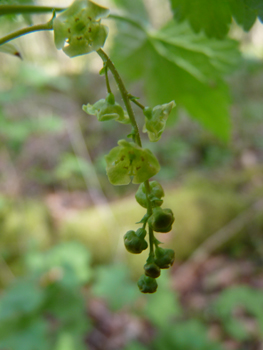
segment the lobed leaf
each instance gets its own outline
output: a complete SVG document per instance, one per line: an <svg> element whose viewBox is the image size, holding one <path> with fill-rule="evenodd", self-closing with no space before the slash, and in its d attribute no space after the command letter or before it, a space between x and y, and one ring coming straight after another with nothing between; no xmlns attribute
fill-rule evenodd
<svg viewBox="0 0 263 350"><path fill-rule="evenodd" d="M114 61L123 75L130 80L142 79L149 104L162 104L170 100L175 100L178 107L184 107L190 115L223 140L228 140L230 131L230 118L228 109L229 101L228 89L223 80L224 75L231 73L241 61L236 41L228 39L220 40L207 38L202 34L194 34L188 24L171 21L163 28L158 31L150 32L132 26L127 23L118 23L119 30L115 40L112 55Z"/></svg>
<svg viewBox="0 0 263 350"><path fill-rule="evenodd" d="M239 26L240 25L246 32L250 29L258 16L262 22L263 16L263 4L261 0L200 0L196 1L188 0L170 0L172 10L174 14L174 18L179 21L188 20L194 31L198 33L202 31L209 37L214 37L222 40L228 32L233 17Z"/></svg>

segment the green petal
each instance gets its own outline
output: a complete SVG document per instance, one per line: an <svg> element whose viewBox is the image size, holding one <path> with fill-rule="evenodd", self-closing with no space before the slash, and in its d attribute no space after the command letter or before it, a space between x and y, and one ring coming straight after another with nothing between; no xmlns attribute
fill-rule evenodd
<svg viewBox="0 0 263 350"><path fill-rule="evenodd" d="M166 122L171 111L175 106L175 102L171 101L170 103L165 104L156 106L151 110L147 108L144 112L145 116L146 116L145 120L145 124L143 128L143 132L147 132L149 138L151 142L155 142L159 140L165 128L166 124Z"/></svg>
<svg viewBox="0 0 263 350"><path fill-rule="evenodd" d="M67 25L56 18L53 21L54 37L55 45L57 49L62 49L67 38L68 34L67 29Z"/></svg>
<svg viewBox="0 0 263 350"><path fill-rule="evenodd" d="M110 152L105 158L107 165L106 169L109 180L113 185L125 185L130 183L132 178L133 178L132 182L136 184L141 183L147 180L154 175L160 170L160 166L156 158L150 150L141 148L133 142L128 142L125 140L120 140L117 147L113 148Z"/></svg>
<svg viewBox="0 0 263 350"><path fill-rule="evenodd" d="M96 115L97 119L100 121L106 121L114 119L115 120L121 123L127 124L131 122L130 121L128 115L118 103L114 102L114 95L110 93L106 98L107 99L102 99L98 101L93 105L87 104L82 107L85 112L92 115Z"/></svg>

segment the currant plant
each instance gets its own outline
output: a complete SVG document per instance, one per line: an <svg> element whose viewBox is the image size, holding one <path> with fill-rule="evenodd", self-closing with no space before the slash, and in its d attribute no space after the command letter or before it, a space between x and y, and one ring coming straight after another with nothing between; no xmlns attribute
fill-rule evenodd
<svg viewBox="0 0 263 350"><path fill-rule="evenodd" d="M130 229L124 236L124 244L128 252L138 254L149 247L149 254L144 267L144 274L139 278L138 286L142 293L152 293L156 291L158 286L156 280L160 275L162 269L167 269L174 263L174 250L159 247L161 243L155 236L155 232L165 233L171 231L174 220L174 216L171 209L162 208L164 193L162 186L156 181L149 180L160 171L160 166L158 160L150 150L142 147L141 136L131 104L133 103L142 110L145 121L142 132L147 133L151 142L157 142L160 138L165 129L167 119L171 111L176 106L174 101L162 105L158 105L152 108L143 106L134 95L129 94L115 66L107 54L102 50L108 34L108 28L100 22L109 15L109 10L88 0L76 0L72 5L56 17L54 10L53 18L40 28L31 28L31 32L35 30L53 30L56 49L61 49L70 57L96 52L101 58L103 62L103 67L100 73L105 75L105 79L107 90L107 96L92 105L88 103L82 107L87 114L95 115L100 122L111 120L131 126L127 139L118 140L118 146L114 147L105 157L107 175L111 184L116 185L140 184L135 196L136 200L146 211L145 216L137 223L141 226L135 231ZM110 70L117 84L125 106L125 110L116 102L110 86L108 74ZM20 31L20 33L14 33L0 40L0 44L5 44L12 39L27 32Z"/></svg>

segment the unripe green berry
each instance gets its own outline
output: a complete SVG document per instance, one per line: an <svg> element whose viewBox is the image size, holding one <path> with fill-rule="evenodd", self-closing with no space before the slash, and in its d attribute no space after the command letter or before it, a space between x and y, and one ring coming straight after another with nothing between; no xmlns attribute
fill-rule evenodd
<svg viewBox="0 0 263 350"><path fill-rule="evenodd" d="M153 278L156 278L160 276L161 270L160 272L160 267L154 263L147 263L144 265L145 275L146 275Z"/></svg>
<svg viewBox="0 0 263 350"><path fill-rule="evenodd" d="M161 232L165 233L171 231L174 220L173 212L169 209L163 209L159 207L153 209L153 213L150 217L148 221L149 226L155 231L157 232Z"/></svg>
<svg viewBox="0 0 263 350"><path fill-rule="evenodd" d="M147 249L148 245L148 244L144 239L137 236L135 232L136 231L129 230L124 236L124 241L125 247L130 253L137 254L141 253L143 250Z"/></svg>
<svg viewBox="0 0 263 350"><path fill-rule="evenodd" d="M173 265L175 257L175 254L173 250L171 249L164 249L159 247L155 250L155 254L156 258L154 260L155 264L159 266L162 269L167 269Z"/></svg>
<svg viewBox="0 0 263 350"><path fill-rule="evenodd" d="M157 207L162 205L163 201L161 198L164 197L164 192L162 186L156 181L151 181L149 182L150 186L150 190L149 199L151 202L152 207ZM147 202L146 191L144 183L142 183L139 187L135 195L136 200L142 207L147 208Z"/></svg>
<svg viewBox="0 0 263 350"><path fill-rule="evenodd" d="M137 284L139 288L142 293L154 293L157 289L158 285L155 279L148 276L142 275L139 279Z"/></svg>
<svg viewBox="0 0 263 350"><path fill-rule="evenodd" d="M108 94L105 99L109 104L114 105L115 103L115 98L113 94L112 93L108 93Z"/></svg>
<svg viewBox="0 0 263 350"><path fill-rule="evenodd" d="M144 239L142 238L146 238L145 237L147 233L147 232L144 228L140 228L135 232L138 237Z"/></svg>

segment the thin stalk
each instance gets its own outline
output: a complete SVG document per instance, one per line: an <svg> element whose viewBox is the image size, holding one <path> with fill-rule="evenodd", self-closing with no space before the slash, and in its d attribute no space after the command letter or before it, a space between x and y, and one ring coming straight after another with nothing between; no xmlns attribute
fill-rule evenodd
<svg viewBox="0 0 263 350"><path fill-rule="evenodd" d="M23 14L27 13L38 14L56 11L57 12L59 12L64 10L67 8L56 7L52 7L28 5L0 5L0 17L1 15L18 14Z"/></svg>
<svg viewBox="0 0 263 350"><path fill-rule="evenodd" d="M52 20L44 24L40 24L24 28L9 34L1 38L0 39L0 45L1 45L10 41L14 39L29 33L37 31L48 30L52 30L53 28Z"/></svg>
<svg viewBox="0 0 263 350"><path fill-rule="evenodd" d="M106 85L108 93L111 93L111 89L108 76L108 68L109 67L105 66L105 77Z"/></svg>
<svg viewBox="0 0 263 350"><path fill-rule="evenodd" d="M141 104L141 103L136 100L138 99L135 99L130 93L129 96L130 100L140 108L143 110L145 109L145 106Z"/></svg>
<svg viewBox="0 0 263 350"><path fill-rule="evenodd" d="M101 49L100 48L97 52L103 61L105 65L109 68L118 86L122 96L128 114L130 118L131 124L133 128L134 132L134 142L135 142L141 147L142 147L141 140L138 127L133 110L132 109L129 97L129 94L120 76L113 63L105 52Z"/></svg>
<svg viewBox="0 0 263 350"><path fill-rule="evenodd" d="M132 125L134 132L134 140L141 148L142 145L138 127L133 110L132 109L129 94L118 72L113 63L107 55L101 48L97 52L102 59L104 63L110 70L118 86L120 91ZM152 215L152 206L149 198L150 190L150 185L148 180L144 182L146 192L147 202L147 213L149 217ZM151 227L149 227L149 240L150 256L154 256L154 235L153 231Z"/></svg>
<svg viewBox="0 0 263 350"><path fill-rule="evenodd" d="M152 206L149 198L150 190L150 185L148 180L144 182L147 201L147 212L149 218L152 214ZM155 238L154 235L153 230L148 224L149 240L149 246L150 252L149 257L154 257L154 242Z"/></svg>

